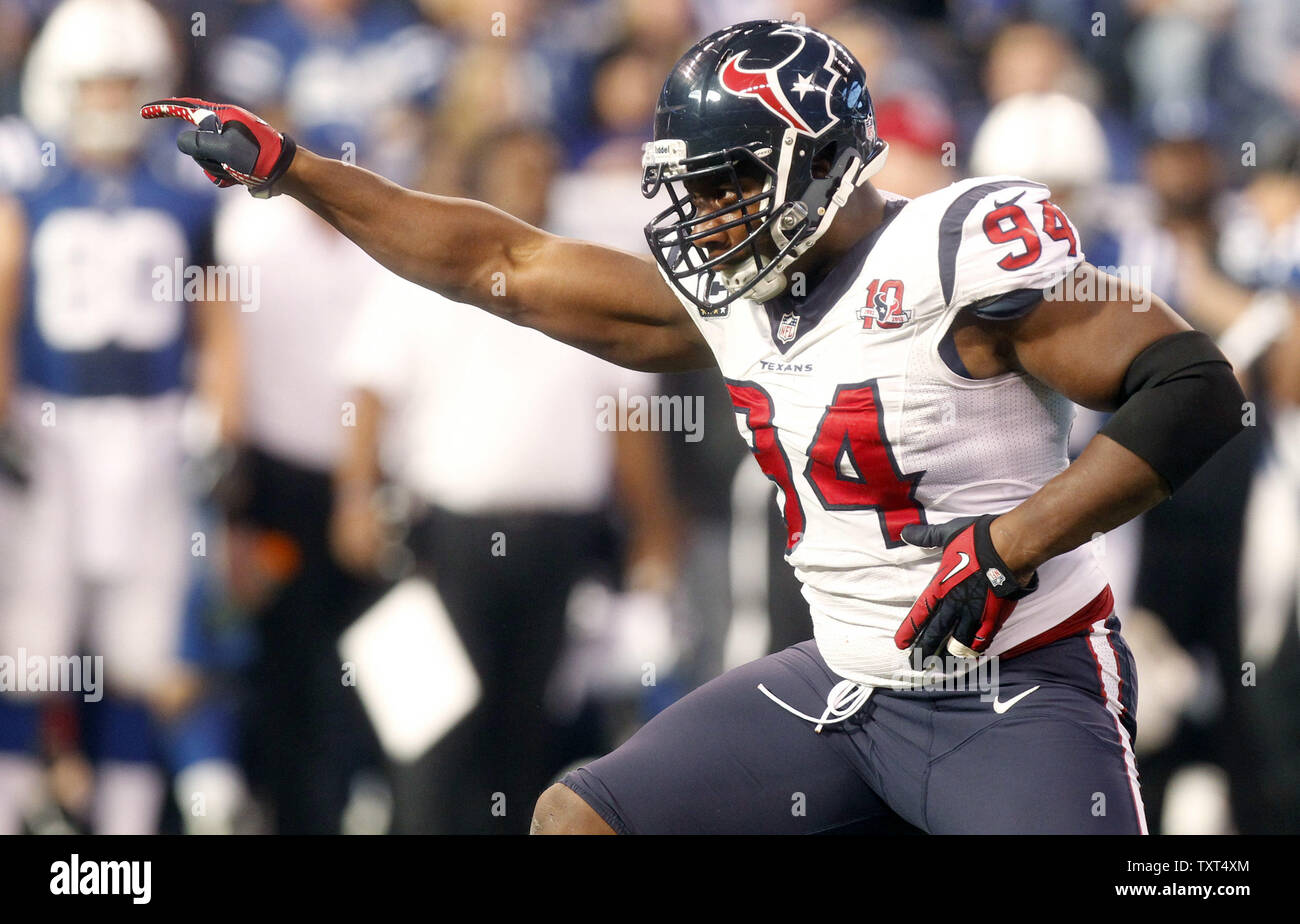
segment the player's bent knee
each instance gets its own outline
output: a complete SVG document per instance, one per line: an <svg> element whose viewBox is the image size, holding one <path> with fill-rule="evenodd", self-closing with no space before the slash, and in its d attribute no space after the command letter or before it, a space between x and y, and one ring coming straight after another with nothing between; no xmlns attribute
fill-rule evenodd
<svg viewBox="0 0 1300 924"><path fill-rule="evenodd" d="M581 797L564 785L557 783L547 789L539 798L533 813L530 834L549 835L578 834L613 834L617 833Z"/></svg>

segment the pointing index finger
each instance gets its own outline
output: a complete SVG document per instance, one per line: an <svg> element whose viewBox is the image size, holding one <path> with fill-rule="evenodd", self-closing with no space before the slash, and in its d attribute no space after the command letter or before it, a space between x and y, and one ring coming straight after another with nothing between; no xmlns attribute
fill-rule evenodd
<svg viewBox="0 0 1300 924"><path fill-rule="evenodd" d="M148 103L142 106L140 112L142 119L153 119L173 117L180 118L202 128L205 121L216 118L215 107L205 101L193 98L169 98Z"/></svg>

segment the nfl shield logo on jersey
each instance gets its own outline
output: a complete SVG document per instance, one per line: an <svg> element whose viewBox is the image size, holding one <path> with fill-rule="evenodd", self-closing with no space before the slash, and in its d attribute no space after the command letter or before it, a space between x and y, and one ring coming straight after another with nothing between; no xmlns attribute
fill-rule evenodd
<svg viewBox="0 0 1300 924"><path fill-rule="evenodd" d="M778 340L783 343L790 343L795 339L800 319L799 315L793 312L784 313L778 326L777 335Z"/></svg>

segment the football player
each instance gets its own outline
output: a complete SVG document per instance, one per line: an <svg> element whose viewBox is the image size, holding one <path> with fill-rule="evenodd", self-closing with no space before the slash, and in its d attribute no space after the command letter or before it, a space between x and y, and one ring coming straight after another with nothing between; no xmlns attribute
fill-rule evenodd
<svg viewBox="0 0 1300 924"><path fill-rule="evenodd" d="M177 266L200 264L214 204L210 189L175 170L185 162L153 144L136 111L141 94L166 93L178 70L166 22L145 0L67 0L53 12L27 58L23 92L24 113L45 144L37 183L0 200L0 424L11 427L29 455L29 482L23 491L0 485L0 654L33 658L76 655L84 639L86 654L103 657L104 701L87 705L84 743L100 763L91 825L97 832L152 833L161 814L164 779L158 768L157 714L181 712L194 676L180 662L180 626L192 575L192 522L182 479L181 425L192 365L209 404L228 425L235 405L234 327L228 304L176 300ZM0 831L13 831L39 778L35 758L40 697L0 694Z"/></svg>
<svg viewBox="0 0 1300 924"><path fill-rule="evenodd" d="M916 828L930 832L1145 832L1134 752L1135 669L1089 540L1162 501L1239 429L1242 395L1223 354L1155 298L1113 291L1086 258L1075 228L1039 182L1010 176L971 179L910 201L878 190L869 181L885 160L861 66L837 41L809 27L759 20L720 30L694 46L667 77L644 158L643 193L671 200L646 231L653 259L549 235L476 202L411 193L367 172L313 155L244 110L185 98L145 105L144 117L180 116L197 126L178 140L217 183L298 198L399 275L621 364L650 371L718 366L728 385L740 431L777 491L788 529L786 551L812 611L813 639L724 674L666 709L615 752L571 773L541 796L532 821L535 832L803 832ZM1066 457L1072 400L1116 413L1073 464ZM1000 680L989 696L962 682L996 657Z"/></svg>

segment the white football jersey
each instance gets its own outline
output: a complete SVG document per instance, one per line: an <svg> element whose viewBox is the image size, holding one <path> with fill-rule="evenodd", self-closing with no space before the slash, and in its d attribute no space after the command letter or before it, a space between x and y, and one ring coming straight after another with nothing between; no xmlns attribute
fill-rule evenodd
<svg viewBox="0 0 1300 924"><path fill-rule="evenodd" d="M887 193L886 224L858 244L805 299L793 290L764 304L743 299L707 312L682 299L716 357L735 405L738 427L776 491L787 526L786 556L804 587L820 652L838 675L878 686L907 686L919 679L892 637L937 568L941 551L912 548L899 538L903 526L1011 510L1066 467L1073 403L1030 377L1014 372L979 381L966 376L947 333L960 309L970 306L987 317L1016 317L1085 258L1074 228L1040 184L1011 176L970 179L909 201ZM1105 594L1107 579L1087 546L1052 559L1039 569L1039 589L1021 601L993 641L989 656L1027 645Z"/></svg>

